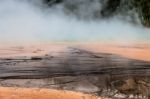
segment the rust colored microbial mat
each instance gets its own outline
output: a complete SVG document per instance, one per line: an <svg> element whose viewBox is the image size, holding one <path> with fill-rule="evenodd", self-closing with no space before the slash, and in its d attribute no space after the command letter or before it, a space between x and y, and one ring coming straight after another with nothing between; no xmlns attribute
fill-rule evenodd
<svg viewBox="0 0 150 99"><path fill-rule="evenodd" d="M15 88L1 87L0 90L0 99L102 99L100 98L95 96L89 95L84 94L75 92L64 91L60 91L47 89L39 89L29 88L31 89L25 88Z"/></svg>

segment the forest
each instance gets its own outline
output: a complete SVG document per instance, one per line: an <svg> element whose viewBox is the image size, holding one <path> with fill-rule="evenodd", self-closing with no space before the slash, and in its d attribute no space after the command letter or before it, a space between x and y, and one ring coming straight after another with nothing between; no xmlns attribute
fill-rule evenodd
<svg viewBox="0 0 150 99"><path fill-rule="evenodd" d="M102 8L98 11L97 11L94 13L93 14L94 18L98 18L96 19L103 18L110 18L114 16L115 15L121 14L123 16L130 16L131 18L130 22L131 20L134 23L136 23L135 18L136 20L136 15L133 15L136 13L142 24L147 27L150 27L150 1L148 0L73 0L75 1L70 0L43 0L44 3L50 7L55 5L63 3L64 4L65 2L65 7L71 12L73 12L78 9L78 3L73 3L76 1L79 1L80 3L80 4L88 2L92 2L91 3L95 1L101 2L102 6ZM79 15L78 13L74 13L75 15ZM73 2L71 3L69 3L69 1Z"/></svg>

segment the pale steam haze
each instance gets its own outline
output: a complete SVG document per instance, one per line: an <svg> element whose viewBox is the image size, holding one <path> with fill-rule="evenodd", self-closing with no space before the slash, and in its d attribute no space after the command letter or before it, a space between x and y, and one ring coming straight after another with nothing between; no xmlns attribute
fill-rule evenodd
<svg viewBox="0 0 150 99"><path fill-rule="evenodd" d="M64 9L63 4L62 4L49 8L42 5L40 1L36 0L0 0L0 42L3 43L21 43L42 42L64 42L62 41L71 42L105 42L120 42L127 43L146 42L150 42L150 30L147 29L143 27L139 24L132 24L127 21L124 21L118 18L118 16L113 17L109 19L97 19L95 20L91 18L91 20L90 17L92 17L91 12L95 11L101 7L101 4L96 2L96 0L89 6L89 3L85 4L82 6L77 10L81 16L82 17L81 19L74 16L70 14L65 13ZM90 18L88 20L83 20L84 17L89 17ZM73 0L69 0L72 1L73 3ZM90 9L85 9L88 8Z"/></svg>

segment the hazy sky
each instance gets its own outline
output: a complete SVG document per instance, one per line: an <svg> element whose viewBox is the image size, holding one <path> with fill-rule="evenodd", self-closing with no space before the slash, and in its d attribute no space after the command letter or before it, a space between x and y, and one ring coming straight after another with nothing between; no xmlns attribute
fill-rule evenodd
<svg viewBox="0 0 150 99"><path fill-rule="evenodd" d="M99 42L114 42L112 41L119 42L131 43L140 42L150 42L150 30L143 27L139 24L135 26L135 25L118 19L117 16L110 19L104 20L80 20L74 17L75 16L68 15L63 12L63 5L60 5L54 8L51 8L47 9L41 6L39 6L27 0L0 0L0 41L1 43L10 42L24 43L25 42L43 42L47 41L49 42L58 41L62 42L63 41L71 41L88 42L92 41ZM91 7L87 7L88 5L81 6L81 12L85 16L89 16L91 12L101 8L99 3L99 6L96 2L89 6ZM87 10L86 12L86 8L88 8Z"/></svg>

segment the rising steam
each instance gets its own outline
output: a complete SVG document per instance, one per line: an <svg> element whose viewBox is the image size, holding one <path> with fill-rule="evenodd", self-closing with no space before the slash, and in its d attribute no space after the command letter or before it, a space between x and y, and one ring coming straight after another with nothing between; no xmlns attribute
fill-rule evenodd
<svg viewBox="0 0 150 99"><path fill-rule="evenodd" d="M150 38L150 31L139 24L132 24L128 21L121 20L120 16L117 15L111 18L107 19L99 18L101 19L94 19L95 14L104 4L104 2L98 2L98 0L94 0L92 3L88 0L66 0L67 4L71 4L69 5L76 4L79 6L77 10L73 11L77 16L70 14L69 10L67 10L67 6L66 3L63 3L49 8L43 5L41 1L37 0L0 0L0 42L3 43L11 42L14 43L18 43L41 42L70 41L77 42L75 41L82 42L89 42L93 41L98 42L123 42L127 43L142 42L149 42ZM83 1L85 2L80 2Z"/></svg>

